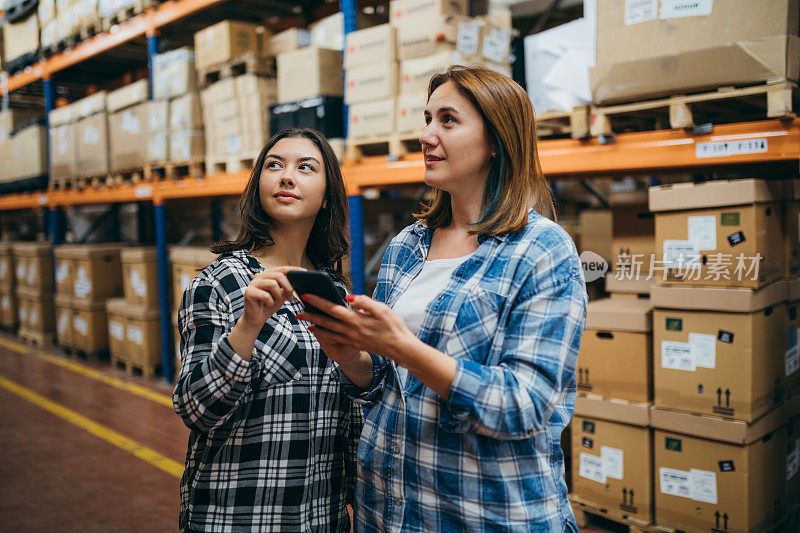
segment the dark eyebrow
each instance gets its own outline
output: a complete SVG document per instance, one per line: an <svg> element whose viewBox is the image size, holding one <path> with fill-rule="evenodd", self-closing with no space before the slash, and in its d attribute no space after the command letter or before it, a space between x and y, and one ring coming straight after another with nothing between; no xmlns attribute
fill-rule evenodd
<svg viewBox="0 0 800 533"><path fill-rule="evenodd" d="M267 158L273 158L283 162L287 161L286 160L284 157L274 154L269 154L268 153Z"/></svg>
<svg viewBox="0 0 800 533"><path fill-rule="evenodd" d="M453 112L457 114L459 112L454 107L446 106L447 107L443 107L439 108L438 113L440 114L448 112ZM427 109L423 112L426 114L430 114L430 113Z"/></svg>
<svg viewBox="0 0 800 533"><path fill-rule="evenodd" d="M298 158L298 162L302 162L311 161L318 163L316 164L321 164L316 158L309 156L305 157ZM269 154L268 153L267 158L271 158L276 159L282 162L286 162L285 158L279 155L273 154Z"/></svg>

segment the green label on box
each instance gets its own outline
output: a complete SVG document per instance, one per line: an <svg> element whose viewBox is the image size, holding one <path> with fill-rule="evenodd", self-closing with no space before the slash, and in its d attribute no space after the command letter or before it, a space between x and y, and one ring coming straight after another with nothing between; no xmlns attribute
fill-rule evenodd
<svg viewBox="0 0 800 533"><path fill-rule="evenodd" d="M595 432L595 422L583 421L583 432L585 433L589 433L594 434Z"/></svg>
<svg viewBox="0 0 800 533"><path fill-rule="evenodd" d="M665 439L665 448L671 451L682 452L682 440L673 438L667 437Z"/></svg>
<svg viewBox="0 0 800 533"><path fill-rule="evenodd" d="M666 318L666 331L682 331L682 319L674 318Z"/></svg>
<svg viewBox="0 0 800 533"><path fill-rule="evenodd" d="M740 225L740 216L739 212L723 212L720 216L721 225L726 226L736 226Z"/></svg>

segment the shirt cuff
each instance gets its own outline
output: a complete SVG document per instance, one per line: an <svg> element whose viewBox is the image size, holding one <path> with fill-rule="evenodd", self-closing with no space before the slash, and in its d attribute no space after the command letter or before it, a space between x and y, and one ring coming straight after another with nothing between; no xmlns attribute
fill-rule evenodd
<svg viewBox="0 0 800 533"><path fill-rule="evenodd" d="M228 380L243 383L248 382L252 379L253 367L250 361L246 361L239 356L229 342L227 334L221 337L217 345L217 349L212 353L212 363L220 373L222 373Z"/></svg>
<svg viewBox="0 0 800 533"><path fill-rule="evenodd" d="M445 408L442 412L439 422L440 426L446 431L457 433L466 433L472 425L470 418L472 413L475 400L483 387L481 376L482 365L475 362L456 358L456 374L451 384L445 404Z"/></svg>
<svg viewBox="0 0 800 533"><path fill-rule="evenodd" d="M383 393L384 383L383 375L388 365L388 360L374 354L370 354L373 365L373 379L369 387L365 389L357 386L350 380L344 371L337 365L333 368L332 378L339 381L345 393L352 398L354 403L358 405L369 406L373 405L379 400Z"/></svg>

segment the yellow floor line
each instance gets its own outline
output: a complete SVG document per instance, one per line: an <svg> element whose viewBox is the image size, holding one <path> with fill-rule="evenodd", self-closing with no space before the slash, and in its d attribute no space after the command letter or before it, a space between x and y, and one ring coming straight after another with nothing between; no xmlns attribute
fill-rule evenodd
<svg viewBox="0 0 800 533"><path fill-rule="evenodd" d="M81 415L62 405L46 398L12 381L0 376L0 386L11 392L74 425L128 452L161 470L178 478L182 476L184 465L171 459Z"/></svg>
<svg viewBox="0 0 800 533"><path fill-rule="evenodd" d="M32 354L46 361L84 376L147 399L166 406L172 409L173 405L172 398L165 394L154 391L148 388L118 379L76 362L44 352L33 350L27 346L10 340L0 338L0 346L4 347L22 354Z"/></svg>

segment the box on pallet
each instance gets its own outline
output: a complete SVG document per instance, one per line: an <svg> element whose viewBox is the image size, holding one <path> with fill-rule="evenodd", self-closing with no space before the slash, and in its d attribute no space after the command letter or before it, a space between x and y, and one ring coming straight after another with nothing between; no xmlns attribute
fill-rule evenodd
<svg viewBox="0 0 800 533"><path fill-rule="evenodd" d="M15 273L15 258L13 252L13 244L9 242L0 242L0 286L12 286L16 284Z"/></svg>
<svg viewBox="0 0 800 533"><path fill-rule="evenodd" d="M397 32L397 56L398 60L404 60L427 56L442 52L452 52L455 48L458 35L458 19L454 17L437 16L403 23L396 26Z"/></svg>
<svg viewBox="0 0 800 533"><path fill-rule="evenodd" d="M17 328L18 323L18 312L16 291L12 285L0 285L0 326L9 329Z"/></svg>
<svg viewBox="0 0 800 533"><path fill-rule="evenodd" d="M26 123L40 116L39 113L29 110L10 109L0 110L0 141L10 136L12 131L17 129Z"/></svg>
<svg viewBox="0 0 800 533"><path fill-rule="evenodd" d="M252 23L229 20L225 20L196 32L194 38L195 63L197 69L203 69L250 53L260 55L258 32L258 25Z"/></svg>
<svg viewBox="0 0 800 533"><path fill-rule="evenodd" d="M169 103L169 122L168 126L171 131L186 130L195 130L203 128L203 122L199 95L196 93L189 93L173 99Z"/></svg>
<svg viewBox="0 0 800 533"><path fill-rule="evenodd" d="M395 131L396 101L395 97L387 99L356 104L349 107L348 128L348 138L354 138L385 135L389 135Z"/></svg>
<svg viewBox="0 0 800 533"><path fill-rule="evenodd" d="M620 517L634 517L649 523L653 521L653 450L650 429L644 426L575 415L572 422L572 469L573 483L572 492L577 501L608 510L610 514Z"/></svg>
<svg viewBox="0 0 800 533"><path fill-rule="evenodd" d="M345 83L344 96L346 105L396 97L398 89L398 64L392 60L391 62L380 62L376 64L349 69L345 71Z"/></svg>
<svg viewBox="0 0 800 533"><path fill-rule="evenodd" d="M655 505L656 522L663 526L686 531L766 531L775 529L786 508L783 498L785 493L787 448L785 422L796 408L780 409L752 424L657 409L651 409L651 423L655 429L653 443L654 447Z"/></svg>
<svg viewBox="0 0 800 533"><path fill-rule="evenodd" d="M278 103L290 102L319 95L341 96L343 83L342 70L342 53L335 50L308 47L297 51L280 54L277 59L278 71L277 83Z"/></svg>
<svg viewBox="0 0 800 533"><path fill-rule="evenodd" d="M109 168L111 172L140 168L147 162L148 142L146 127L148 119L149 103L144 102L109 115L108 119L110 152L109 157Z"/></svg>
<svg viewBox="0 0 800 533"><path fill-rule="evenodd" d="M310 45L311 38L308 30L296 28L289 28L270 37L267 41L266 50L270 56L278 56L282 54L295 51Z"/></svg>
<svg viewBox="0 0 800 533"><path fill-rule="evenodd" d="M50 243L38 242L16 242L11 245L15 259L15 272L17 285L29 287L45 292L51 292L53 288L53 274L52 247Z"/></svg>
<svg viewBox="0 0 800 533"><path fill-rule="evenodd" d="M14 60L26 54L35 53L40 46L39 31L39 20L38 15L33 14L18 22L5 22L3 26L3 32L4 58L6 62Z"/></svg>
<svg viewBox="0 0 800 533"><path fill-rule="evenodd" d="M341 11L317 21L309 25L310 43L308 45L337 50L344 50L345 35L344 34L344 17ZM359 10L357 17L357 27L363 29L388 22L388 14L366 14Z"/></svg>
<svg viewBox="0 0 800 533"><path fill-rule="evenodd" d="M578 390L604 396L640 402L651 401L652 383L652 339L651 304L648 298L642 299L629 295L617 295L591 302L588 307L586 329L582 337L578 366Z"/></svg>
<svg viewBox="0 0 800 533"><path fill-rule="evenodd" d="M465 17L469 15L469 8L467 0L392 0L390 3L390 24L397 25L422 20L427 20L439 16L463 16Z"/></svg>
<svg viewBox="0 0 800 533"><path fill-rule="evenodd" d="M343 67L348 70L353 68L367 66L385 62L393 62L397 60L397 35L395 27L388 24L384 24L352 32L346 35L346 42Z"/></svg>
<svg viewBox="0 0 800 533"><path fill-rule="evenodd" d="M213 254L206 247L176 247L171 248L169 252L170 259L172 266L172 272L173 288L172 293L174 310L179 307L185 289L198 273L217 259L217 255Z"/></svg>
<svg viewBox="0 0 800 533"><path fill-rule="evenodd" d="M142 79L107 93L106 98L106 108L107 112L112 113L148 101L149 97L149 83L147 79Z"/></svg>
<svg viewBox="0 0 800 533"><path fill-rule="evenodd" d="M160 324L160 317L159 310L133 306L124 299L111 299L106 301L106 308L109 318L109 344L114 362L119 360L133 367L140 368L145 376L151 375L155 367L161 365ZM118 325L124 322L124 342L115 337L119 334Z"/></svg>
<svg viewBox="0 0 800 533"><path fill-rule="evenodd" d="M109 172L109 147L108 120L105 112L100 112L90 116L83 118L76 124L77 132L77 166L78 174L85 175L101 175Z"/></svg>
<svg viewBox="0 0 800 533"><path fill-rule="evenodd" d="M78 171L76 135L77 128L76 124L68 123L57 125L51 125L49 134L50 138L50 178L64 178L75 176Z"/></svg>
<svg viewBox="0 0 800 533"><path fill-rule="evenodd" d="M205 142L203 130L185 130L181 131L174 131L170 133L168 142L169 146L169 160L173 162L187 162L199 160L205 157Z"/></svg>
<svg viewBox="0 0 800 533"><path fill-rule="evenodd" d="M429 56L406 60L400 62L400 85L399 90L400 94L415 94L427 92L430 79L433 75L444 72L453 62L453 53L446 51Z"/></svg>
<svg viewBox="0 0 800 533"><path fill-rule="evenodd" d="M56 13L56 0L39 0L37 10L40 25L43 25L55 19Z"/></svg>
<svg viewBox="0 0 800 533"><path fill-rule="evenodd" d="M43 292L37 288L18 286L16 290L19 308L20 329L26 333L38 336L42 343L50 342L55 329L55 310L53 304L53 295L48 292Z"/></svg>
<svg viewBox="0 0 800 533"><path fill-rule="evenodd" d="M158 308L158 290L156 252L155 247L138 247L121 250L120 256L123 272L124 298L132 305L150 308Z"/></svg>
<svg viewBox="0 0 800 533"><path fill-rule="evenodd" d="M420 132L425 126L424 112L427 104L427 92L413 94L404 94L399 96L397 102L396 129L400 133L411 132Z"/></svg>
<svg viewBox="0 0 800 533"><path fill-rule="evenodd" d="M797 0L774 0L766 10L761 3L744 0L690 2L666 1L657 9L655 2L640 2L636 5L626 0L610 0L597 3L597 32L596 65L589 70L593 99L598 102L631 100L690 91L782 79L797 80L800 73ZM645 41L649 46L638 46Z"/></svg>
<svg viewBox="0 0 800 533"><path fill-rule="evenodd" d="M39 124L32 124L16 132L10 138L12 160L13 158L12 173L13 179L21 179L41 176L47 174L47 140L45 127Z"/></svg>
<svg viewBox="0 0 800 533"><path fill-rule="evenodd" d="M165 100L161 101L153 101L148 103L147 140L147 161L150 163L159 163L166 162L169 157L169 101Z"/></svg>
<svg viewBox="0 0 800 533"><path fill-rule="evenodd" d="M120 260L120 249L123 245L119 243L106 243L102 244L82 245L63 245L55 248L55 256L60 261L71 262L74 275L72 293L75 297L91 299L115 297L123 293L122 278L122 270ZM70 289L65 286L66 291Z"/></svg>
<svg viewBox="0 0 800 533"><path fill-rule="evenodd" d="M56 335L60 348L72 348L76 346L73 332L74 328L72 296L67 294L55 294L55 304Z"/></svg>
<svg viewBox="0 0 800 533"><path fill-rule="evenodd" d="M72 312L73 324L72 333L73 347L87 353L94 353L105 352L108 348L108 331L106 307L106 299L82 298L72 298Z"/></svg>
<svg viewBox="0 0 800 533"><path fill-rule="evenodd" d="M706 285L756 288L782 277L784 272L782 213L780 201L784 194L785 183L754 179L716 181L700 184L683 183L650 188L650 210L656 212L656 265L660 266L659 283L668 284Z"/></svg>
<svg viewBox="0 0 800 533"><path fill-rule="evenodd" d="M124 361L126 353L126 338L125 333L126 321L126 317L125 313L129 305L126 298L115 298L106 300L106 307L108 327L108 333L109 353L112 361Z"/></svg>
<svg viewBox="0 0 800 533"><path fill-rule="evenodd" d="M153 99L158 100L177 97L197 90L197 77L195 67L195 58L193 50L187 46L153 56Z"/></svg>

